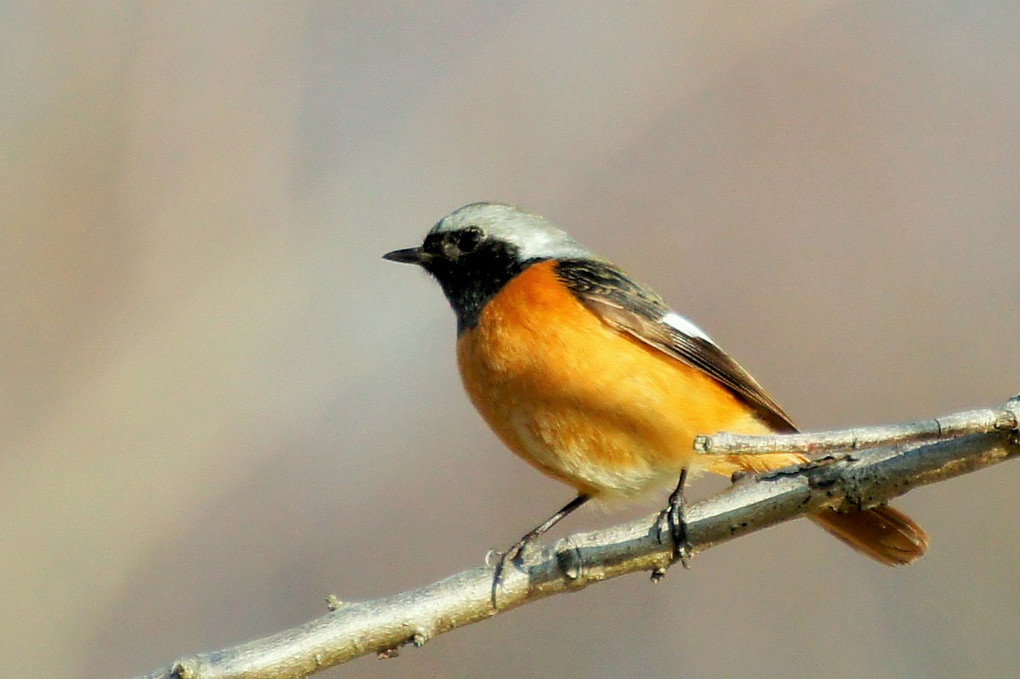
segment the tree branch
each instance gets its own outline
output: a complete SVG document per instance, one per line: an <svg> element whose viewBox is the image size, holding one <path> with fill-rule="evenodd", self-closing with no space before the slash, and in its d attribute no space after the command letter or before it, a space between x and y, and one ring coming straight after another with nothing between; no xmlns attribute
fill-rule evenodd
<svg viewBox="0 0 1020 679"><path fill-rule="evenodd" d="M877 426L822 432L757 436L739 435L726 432L697 436L694 442L696 453L708 455L799 453L809 455L822 453L863 449L914 442L954 439L967 435L1016 430L1020 419L1020 397L1009 400L1002 408L975 410L906 424Z"/></svg>
<svg viewBox="0 0 1020 679"><path fill-rule="evenodd" d="M573 535L526 556L526 569L509 568L498 592L496 609L491 605L493 566L478 566L419 589L368 602L346 603L331 600L331 613L295 628L232 648L180 659L169 667L147 675L146 679L286 679L302 677L369 653L391 658L405 644L420 646L436 635L548 596L580 589L613 577L668 565L673 546L657 541L656 516L595 532ZM693 554L749 533L825 508L853 510L870 508L919 486L941 481L1020 456L1020 435L1017 430L1020 395L1003 408L1013 416L1012 425L994 426L985 432L932 443L911 442L867 450L827 454L802 465L740 479L723 492L687 509L687 534Z"/></svg>

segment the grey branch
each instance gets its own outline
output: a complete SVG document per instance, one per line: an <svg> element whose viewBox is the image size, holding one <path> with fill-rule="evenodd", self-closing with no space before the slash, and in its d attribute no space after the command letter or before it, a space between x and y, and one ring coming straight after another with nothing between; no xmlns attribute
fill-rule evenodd
<svg viewBox="0 0 1020 679"><path fill-rule="evenodd" d="M571 536L527 554L525 567L509 569L492 605L493 566L478 566L419 589L368 602L344 603L331 598L329 613L293 629L224 650L182 658L169 667L147 675L147 679L285 679L301 677L370 653L389 658L405 645L421 646L437 635L548 596L580 589L609 578L665 566L671 557L672 545L658 541L655 516L604 530ZM975 411L981 433L970 433L948 440L901 443L874 449L832 452L795 467L740 479L722 493L687 508L687 534L694 554L746 534L825 508L848 510L867 509L920 486L938 482L1020 456L1020 435L1017 430L1020 397L1013 398L1003 409L1012 415L1011 425L987 425L987 411ZM943 433L947 421L956 426L973 412L940 420ZM972 432L963 425L958 431Z"/></svg>
<svg viewBox="0 0 1020 679"><path fill-rule="evenodd" d="M724 432L696 437L694 444L696 452L707 455L798 453L810 455L823 453L855 450L915 442L945 440L975 434L1017 430L1019 420L1020 402L1015 397L1001 408L968 411L933 419L898 425L887 425L822 432L757 436L740 435Z"/></svg>

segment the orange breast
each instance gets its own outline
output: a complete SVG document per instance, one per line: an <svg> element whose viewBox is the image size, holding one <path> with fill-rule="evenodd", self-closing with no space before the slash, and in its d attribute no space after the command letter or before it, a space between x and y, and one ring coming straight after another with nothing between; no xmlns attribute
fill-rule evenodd
<svg viewBox="0 0 1020 679"><path fill-rule="evenodd" d="M794 456L708 458L696 456L692 450L693 436L721 431L762 434L769 431L735 395L708 375L609 327L579 302L555 277L552 261L531 266L505 286L484 308L478 325L458 339L458 363L467 394L488 424L511 450L542 471L575 487L580 492L595 496L632 496L675 482L682 468L696 466L727 475L738 469L758 470L792 464L800 459Z"/></svg>

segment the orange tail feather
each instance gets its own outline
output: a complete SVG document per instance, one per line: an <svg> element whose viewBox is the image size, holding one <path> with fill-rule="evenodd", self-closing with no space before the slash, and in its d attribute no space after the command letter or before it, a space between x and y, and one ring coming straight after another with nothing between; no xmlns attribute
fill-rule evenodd
<svg viewBox="0 0 1020 679"><path fill-rule="evenodd" d="M831 534L851 547L883 564L892 566L909 564L922 556L928 547L928 535L923 529L903 513L887 505L882 505L865 511L845 513L828 510L808 517Z"/></svg>

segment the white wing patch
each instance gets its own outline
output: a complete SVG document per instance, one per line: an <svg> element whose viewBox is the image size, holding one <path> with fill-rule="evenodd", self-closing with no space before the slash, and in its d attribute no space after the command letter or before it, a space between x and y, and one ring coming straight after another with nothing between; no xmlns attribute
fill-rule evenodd
<svg viewBox="0 0 1020 679"><path fill-rule="evenodd" d="M676 330L691 337L698 338L708 342L714 344L713 340L700 328L683 316L675 312L671 311L662 317L661 321Z"/></svg>

